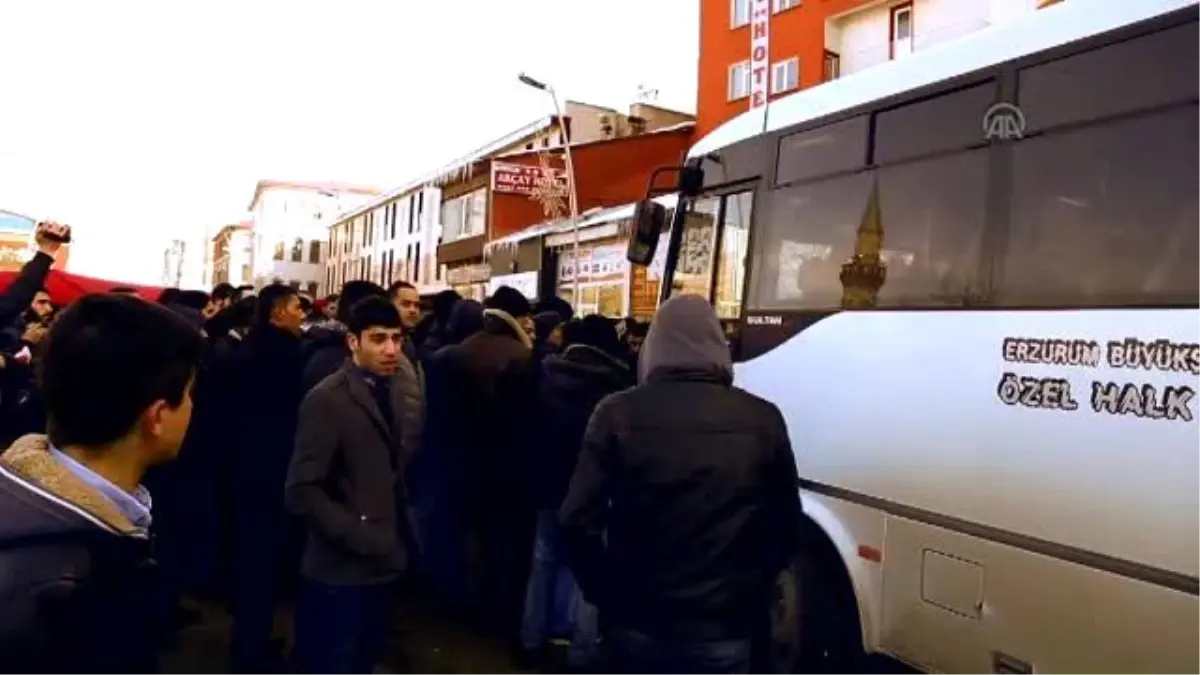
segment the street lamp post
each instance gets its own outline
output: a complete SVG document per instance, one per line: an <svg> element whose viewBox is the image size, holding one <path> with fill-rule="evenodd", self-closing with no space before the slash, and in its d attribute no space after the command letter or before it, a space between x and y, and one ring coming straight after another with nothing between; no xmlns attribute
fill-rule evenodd
<svg viewBox="0 0 1200 675"><path fill-rule="evenodd" d="M563 142L565 166L568 178L568 197L573 239L572 244L572 253L574 262L573 290L572 288L573 304L577 311L580 304L580 258L579 249L580 239L579 216L575 174L571 147L571 143L561 105L554 88L521 72L518 77L519 81L528 86L544 91L550 95L554 108Z"/></svg>

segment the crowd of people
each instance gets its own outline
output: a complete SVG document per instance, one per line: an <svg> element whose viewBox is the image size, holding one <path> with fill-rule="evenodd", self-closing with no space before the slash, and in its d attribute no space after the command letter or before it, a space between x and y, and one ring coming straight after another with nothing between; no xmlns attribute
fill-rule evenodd
<svg viewBox="0 0 1200 675"><path fill-rule="evenodd" d="M558 297L534 304L513 288L500 287L483 304L446 290L426 309L413 285L350 281L335 295L312 302L287 285L164 292L156 304L119 288L81 298L56 312L42 286L57 242L38 232L39 253L0 297L0 420L8 445L0 464L0 670L31 672L150 672L177 629L195 618L180 599L196 595L226 603L233 617L229 666L236 672L371 672L384 654L395 601L417 600L512 643L520 667L536 670L556 645L565 645L572 670L616 672L748 672L759 667L776 577L799 552L800 508L795 462L782 417L774 406L732 386L730 346L709 303L687 294L665 301L650 324L576 314ZM275 633L277 610L295 601L291 648Z"/></svg>

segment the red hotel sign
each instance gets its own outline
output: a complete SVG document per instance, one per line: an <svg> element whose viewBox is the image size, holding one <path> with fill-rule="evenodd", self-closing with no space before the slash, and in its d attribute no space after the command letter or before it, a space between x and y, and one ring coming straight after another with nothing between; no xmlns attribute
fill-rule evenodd
<svg viewBox="0 0 1200 675"><path fill-rule="evenodd" d="M492 191L497 194L514 194L534 197L544 190L539 190L539 181L544 181L547 172L564 194L568 187L567 175L564 169L548 168L536 165L526 165L497 162L493 161L492 166Z"/></svg>

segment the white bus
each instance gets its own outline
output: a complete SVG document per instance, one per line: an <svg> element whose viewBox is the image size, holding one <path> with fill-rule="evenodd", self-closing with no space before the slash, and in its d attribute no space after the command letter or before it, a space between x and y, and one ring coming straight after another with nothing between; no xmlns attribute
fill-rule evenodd
<svg viewBox="0 0 1200 675"><path fill-rule="evenodd" d="M864 653L886 655L925 670L973 672L1199 672L1198 531L1200 455L1200 279L1199 275L1197 0L1070 0L1007 24L786 97L733 119L700 141L689 154L669 237L664 286L707 294L735 330L736 384L777 404L786 417L802 480L808 553L782 589L775 627L783 664L826 672L855 667ZM658 242L666 214L648 202L639 205L640 243ZM630 260L644 265L650 247L630 246Z"/></svg>

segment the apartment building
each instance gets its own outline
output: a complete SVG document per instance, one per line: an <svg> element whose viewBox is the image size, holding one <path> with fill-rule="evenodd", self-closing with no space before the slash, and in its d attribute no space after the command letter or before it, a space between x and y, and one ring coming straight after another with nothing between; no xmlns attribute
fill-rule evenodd
<svg viewBox="0 0 1200 675"><path fill-rule="evenodd" d="M322 277L319 292L324 295L335 291L347 281L356 279L369 280L384 286L402 280L412 283L423 293L435 292L444 288L434 252L441 234L438 213L441 192L435 187L416 186L406 190L396 191L342 216L330 227L326 238Z"/></svg>
<svg viewBox="0 0 1200 675"><path fill-rule="evenodd" d="M322 246L328 235L328 225L339 213L358 206L378 195L380 191L376 188L335 183L317 183L270 180L262 180L257 183L248 208L253 223L251 263L253 284L259 288L271 283L281 282L315 294L323 277Z"/></svg>
<svg viewBox="0 0 1200 675"><path fill-rule="evenodd" d="M238 286L253 284L252 262L253 244L253 222L248 220L222 227L213 237L211 243L211 267L210 282L212 286L222 283L228 283Z"/></svg>
<svg viewBox="0 0 1200 675"><path fill-rule="evenodd" d="M774 98L923 50L1013 18L1061 0L701 0L697 124L697 138L751 107L765 104Z"/></svg>

